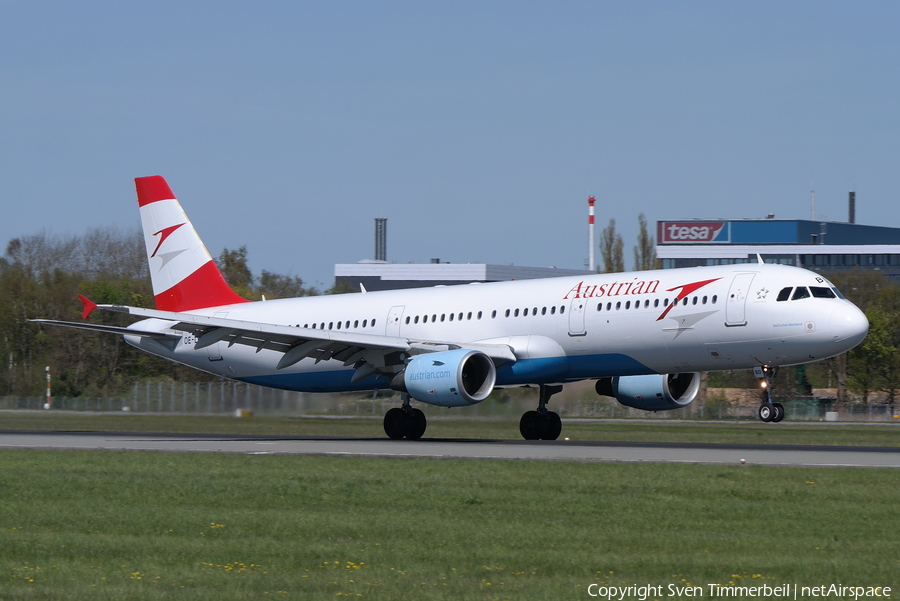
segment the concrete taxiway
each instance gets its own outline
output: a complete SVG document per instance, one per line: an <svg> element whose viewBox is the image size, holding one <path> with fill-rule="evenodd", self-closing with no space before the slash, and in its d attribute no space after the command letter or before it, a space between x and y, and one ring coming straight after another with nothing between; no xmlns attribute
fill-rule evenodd
<svg viewBox="0 0 900 601"><path fill-rule="evenodd" d="M868 467L885 467L900 468L900 447L837 447L831 446L751 445L561 441L536 441L425 439L418 441L361 438L248 436L132 433L96 433L0 431L0 448L75 449L181 452L211 452L253 454L342 455L393 457L408 457L646 462L660 462L737 465Z"/></svg>

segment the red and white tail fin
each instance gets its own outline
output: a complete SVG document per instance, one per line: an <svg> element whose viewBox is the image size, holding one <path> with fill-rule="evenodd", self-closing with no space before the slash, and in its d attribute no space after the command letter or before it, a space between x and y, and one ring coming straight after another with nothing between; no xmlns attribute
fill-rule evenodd
<svg viewBox="0 0 900 601"><path fill-rule="evenodd" d="M157 309L178 312L248 302L229 287L163 176L150 176L135 179L137 193L154 295Z"/></svg>

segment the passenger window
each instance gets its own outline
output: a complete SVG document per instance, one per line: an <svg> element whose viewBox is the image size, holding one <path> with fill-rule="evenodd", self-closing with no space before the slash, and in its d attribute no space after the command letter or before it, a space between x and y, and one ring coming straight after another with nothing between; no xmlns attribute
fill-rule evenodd
<svg viewBox="0 0 900 601"><path fill-rule="evenodd" d="M606 306L606 310L609 311L610 311L612 307L612 303L610 302L608 302Z"/></svg>
<svg viewBox="0 0 900 601"><path fill-rule="evenodd" d="M365 328L366 326L367 328L367 320L363 320L362 326ZM374 321L373 324L374 326Z"/></svg>
<svg viewBox="0 0 900 601"><path fill-rule="evenodd" d="M786 287L781 290L778 295L776 300L779 302L787 301L790 297L790 294L793 289L792 287Z"/></svg>
<svg viewBox="0 0 900 601"><path fill-rule="evenodd" d="M707 296L703 296L702 299L702 304L707 304L708 298Z"/></svg>
<svg viewBox="0 0 900 601"><path fill-rule="evenodd" d="M523 311L523 316L528 316L529 312L529 309L526 307Z"/></svg>
<svg viewBox="0 0 900 601"><path fill-rule="evenodd" d="M560 314L563 314L565 311L565 306L561 306L560 309Z"/></svg>
<svg viewBox="0 0 900 601"><path fill-rule="evenodd" d="M616 304L616 310L620 310L621 306L621 301L618 301Z"/></svg>
<svg viewBox="0 0 900 601"><path fill-rule="evenodd" d="M491 317L494 318L496 318L496 314L497 314L496 310L493 310L492 313Z"/></svg>
<svg viewBox="0 0 900 601"><path fill-rule="evenodd" d="M508 308L505 312L505 317L510 317L510 311Z"/></svg>
<svg viewBox="0 0 900 601"><path fill-rule="evenodd" d="M797 300L811 297L810 294L806 287L801 286L796 288L792 297L791 300Z"/></svg>
<svg viewBox="0 0 900 601"><path fill-rule="evenodd" d="M376 323L376 320L374 319L372 320L371 321L371 326L374 327L375 327Z"/></svg>
<svg viewBox="0 0 900 601"><path fill-rule="evenodd" d="M480 320L481 320L482 316L482 311L478 311L477 315L477 319Z"/></svg>
<svg viewBox="0 0 900 601"><path fill-rule="evenodd" d="M693 297L692 302L693 305L697 305L698 301L698 297L694 296L696 297Z"/></svg>
<svg viewBox="0 0 900 601"><path fill-rule="evenodd" d="M468 312L467 315L467 320L471 320L472 316L472 312ZM535 312L536 314L536 310L535 308Z"/></svg>
<svg viewBox="0 0 900 601"><path fill-rule="evenodd" d="M357 329L359 325L359 321L357 320L356 320L354 322L354 330L356 327ZM408 322L408 316L407 318L407 324Z"/></svg>
<svg viewBox="0 0 900 601"><path fill-rule="evenodd" d="M552 315L556 313L556 308L557 307L553 306L551 308L551 315Z"/></svg>
<svg viewBox="0 0 900 601"><path fill-rule="evenodd" d="M658 308L659 304L659 300L658 298L654 300L654 308Z"/></svg>
<svg viewBox="0 0 900 601"><path fill-rule="evenodd" d="M414 323L417 324L419 323L419 319L420 319L418 315L414 317Z"/></svg>
<svg viewBox="0 0 900 601"><path fill-rule="evenodd" d="M715 304L717 301L717 295L713 295L712 300L712 304Z"/></svg>
<svg viewBox="0 0 900 601"><path fill-rule="evenodd" d="M631 301L627 301L625 305L625 310L630 309L631 303Z"/></svg>
<svg viewBox="0 0 900 601"><path fill-rule="evenodd" d="M603 304L602 302L597 305L597 311L601 311L602 309Z"/></svg>
<svg viewBox="0 0 900 601"><path fill-rule="evenodd" d="M514 316L517 317L519 316L520 311L517 307L514 312Z"/></svg>
<svg viewBox="0 0 900 601"><path fill-rule="evenodd" d="M547 311L547 308L543 306L541 314L544 315L546 315Z"/></svg>
<svg viewBox="0 0 900 601"><path fill-rule="evenodd" d="M456 314L452 313L449 315L449 319L451 322L454 321L455 315Z"/></svg>
<svg viewBox="0 0 900 601"><path fill-rule="evenodd" d="M814 298L835 298L835 295L831 288L825 287L818 287L810 286L809 288Z"/></svg>
<svg viewBox="0 0 900 601"><path fill-rule="evenodd" d="M461 311L458 315L458 320L462 321L461 320L463 319L463 314Z"/></svg>
<svg viewBox="0 0 900 601"><path fill-rule="evenodd" d="M407 316L405 319L405 323L408 324L410 323L410 316ZM365 325L365 322L364 323Z"/></svg>

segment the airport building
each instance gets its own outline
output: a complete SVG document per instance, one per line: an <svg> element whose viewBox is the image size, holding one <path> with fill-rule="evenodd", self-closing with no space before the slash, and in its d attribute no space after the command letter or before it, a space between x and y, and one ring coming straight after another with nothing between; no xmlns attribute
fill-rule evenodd
<svg viewBox="0 0 900 601"><path fill-rule="evenodd" d="M855 224L855 193L850 192L849 222L829 222L813 220L778 220L771 214L765 219L689 219L657 221L657 256L664 269L699 266L756 263L758 253L766 262L797 266L823 273L856 269L878 270L900 281L900 228ZM592 274L593 270L546 268L506 265L446 263L434 258L428 263L399 263L386 261L386 219L380 218L376 220L375 260L364 260L357 263L335 265L336 284L345 283L358 290L361 284L369 291L569 276ZM593 204L590 198L590 246L593 251Z"/></svg>
<svg viewBox="0 0 900 601"><path fill-rule="evenodd" d="M771 217L764 219L687 219L657 222L657 255L663 268L672 268L757 262L756 255L760 254L766 262L798 266L818 272L858 269L878 270L893 278L900 278L900 228L870 226L844 222L826 222L806 220L777 220Z"/></svg>
<svg viewBox="0 0 900 601"><path fill-rule="evenodd" d="M544 268L507 265L442 263L436 258L429 263L392 263L382 260L366 260L351 264L335 264L335 279L337 284L345 282L357 290L361 284L369 291L399 289L462 284L477 282L491 282L590 274L585 270L559 269L551 267Z"/></svg>

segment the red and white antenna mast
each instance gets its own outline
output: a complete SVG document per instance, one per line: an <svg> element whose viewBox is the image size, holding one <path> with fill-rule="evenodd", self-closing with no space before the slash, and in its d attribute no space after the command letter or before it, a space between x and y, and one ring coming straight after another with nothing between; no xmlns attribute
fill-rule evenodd
<svg viewBox="0 0 900 601"><path fill-rule="evenodd" d="M595 271L594 228L595 219L594 214L595 199L592 195L588 200L589 212L588 211L589 239L589 252L588 267L591 272Z"/></svg>

